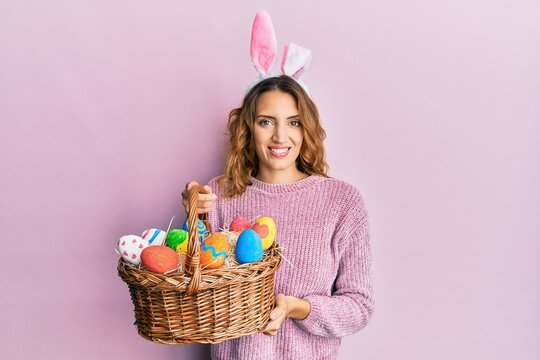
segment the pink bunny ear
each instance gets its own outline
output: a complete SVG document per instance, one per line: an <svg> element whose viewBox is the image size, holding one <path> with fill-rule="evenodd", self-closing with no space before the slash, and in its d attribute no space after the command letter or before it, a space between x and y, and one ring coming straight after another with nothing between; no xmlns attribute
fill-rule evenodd
<svg viewBox="0 0 540 360"><path fill-rule="evenodd" d="M266 11L258 11L254 20L252 30L251 45L251 49L250 53L252 62L261 75L267 75L270 73L277 51L277 42L275 33L270 16Z"/></svg>

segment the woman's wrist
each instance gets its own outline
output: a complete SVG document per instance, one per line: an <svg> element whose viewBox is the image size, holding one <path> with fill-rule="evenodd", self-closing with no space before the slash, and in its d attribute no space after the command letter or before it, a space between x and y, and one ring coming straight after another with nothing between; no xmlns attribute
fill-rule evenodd
<svg viewBox="0 0 540 360"><path fill-rule="evenodd" d="M311 305L309 301L302 299L297 298L293 296L288 296L286 297L288 304L288 317L295 319L304 320L309 314L311 309Z"/></svg>

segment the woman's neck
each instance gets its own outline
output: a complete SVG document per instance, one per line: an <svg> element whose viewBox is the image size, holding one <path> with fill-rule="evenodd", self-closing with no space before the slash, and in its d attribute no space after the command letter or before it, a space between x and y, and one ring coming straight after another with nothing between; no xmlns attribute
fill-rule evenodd
<svg viewBox="0 0 540 360"><path fill-rule="evenodd" d="M255 178L260 181L271 184L285 184L294 182L308 177L308 175L294 168L292 171L271 171L273 172L264 171L264 169L260 169L257 175Z"/></svg>

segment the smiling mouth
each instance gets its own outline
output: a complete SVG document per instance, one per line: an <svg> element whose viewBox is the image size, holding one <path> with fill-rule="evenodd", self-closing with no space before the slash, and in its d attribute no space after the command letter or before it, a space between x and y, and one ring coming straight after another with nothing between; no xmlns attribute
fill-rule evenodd
<svg viewBox="0 0 540 360"><path fill-rule="evenodd" d="M287 156L291 148L289 147L282 147L278 148L270 147L268 148L272 154L273 155L277 157L283 157Z"/></svg>

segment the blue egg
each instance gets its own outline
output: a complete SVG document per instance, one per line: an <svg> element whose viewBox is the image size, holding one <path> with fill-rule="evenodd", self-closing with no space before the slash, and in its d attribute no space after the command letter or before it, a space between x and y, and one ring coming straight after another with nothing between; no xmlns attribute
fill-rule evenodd
<svg viewBox="0 0 540 360"><path fill-rule="evenodd" d="M197 219L197 228L199 236L199 241L202 241L210 235L204 223L201 219ZM183 225L183 230L188 231L189 231L187 223L187 219L186 219Z"/></svg>
<svg viewBox="0 0 540 360"><path fill-rule="evenodd" d="M252 229L245 229L239 236L237 240L236 247L236 256L237 260L241 263L249 263L261 260L263 256L263 249L261 237Z"/></svg>

